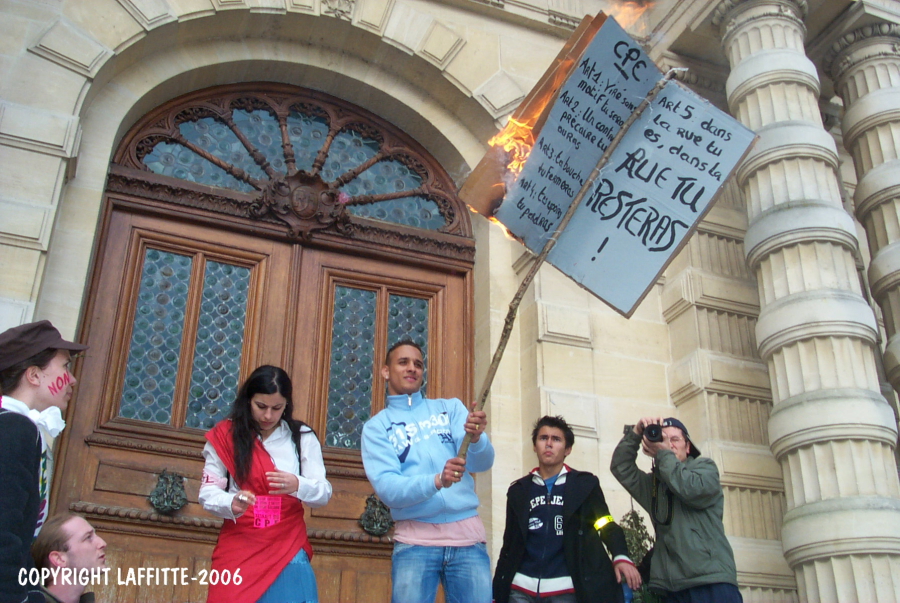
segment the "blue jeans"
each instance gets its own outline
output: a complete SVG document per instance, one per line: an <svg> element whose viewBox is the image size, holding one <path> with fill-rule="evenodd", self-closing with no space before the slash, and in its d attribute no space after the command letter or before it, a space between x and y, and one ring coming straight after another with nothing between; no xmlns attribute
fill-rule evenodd
<svg viewBox="0 0 900 603"><path fill-rule="evenodd" d="M737 586L726 583L716 583L712 584L703 585L675 592L667 592L665 596L660 599L665 603L742 603L742 596Z"/></svg>
<svg viewBox="0 0 900 603"><path fill-rule="evenodd" d="M392 558L392 603L432 603L436 597L438 581L443 585L446 603L490 603L492 599L492 590L490 560L484 543L463 547L432 547L395 543Z"/></svg>

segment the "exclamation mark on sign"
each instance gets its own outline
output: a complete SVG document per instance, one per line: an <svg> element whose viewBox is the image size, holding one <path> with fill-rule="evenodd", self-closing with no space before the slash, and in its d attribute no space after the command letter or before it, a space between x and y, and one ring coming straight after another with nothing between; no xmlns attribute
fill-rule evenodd
<svg viewBox="0 0 900 603"><path fill-rule="evenodd" d="M595 256L591 257L591 261L595 261L597 255L599 255L602 251L607 243L610 237L606 237L598 248Z"/></svg>

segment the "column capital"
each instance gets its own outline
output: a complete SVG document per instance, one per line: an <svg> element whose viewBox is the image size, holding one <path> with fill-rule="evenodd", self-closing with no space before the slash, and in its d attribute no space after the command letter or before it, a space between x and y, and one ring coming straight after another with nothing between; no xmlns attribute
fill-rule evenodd
<svg viewBox="0 0 900 603"><path fill-rule="evenodd" d="M721 26L734 17L737 12L749 9L755 7L763 7L767 5L772 9L780 13L793 12L796 17L802 20L805 19L808 13L808 5L807 0L722 0L713 12L712 22L716 26Z"/></svg>
<svg viewBox="0 0 900 603"><path fill-rule="evenodd" d="M884 22L860 27L842 36L832 44L826 53L822 63L827 74L838 83L847 70L867 59L886 57L900 58L900 25ZM867 52L855 52L868 46L873 47Z"/></svg>

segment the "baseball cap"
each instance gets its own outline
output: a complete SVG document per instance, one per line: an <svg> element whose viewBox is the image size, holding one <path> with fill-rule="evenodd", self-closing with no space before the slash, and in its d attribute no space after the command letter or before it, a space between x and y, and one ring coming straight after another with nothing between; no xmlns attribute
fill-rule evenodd
<svg viewBox="0 0 900 603"><path fill-rule="evenodd" d="M693 459L701 455L699 450L691 440L687 429L681 421L673 417L663 419L662 427L675 427L680 429L683 433L685 438L691 445L691 450L689 454Z"/></svg>
<svg viewBox="0 0 900 603"><path fill-rule="evenodd" d="M12 366L48 349L59 349L68 350L73 352L86 350L88 346L64 340L58 330L47 319L36 322L23 324L9 329L0 334L0 371L4 371Z"/></svg>

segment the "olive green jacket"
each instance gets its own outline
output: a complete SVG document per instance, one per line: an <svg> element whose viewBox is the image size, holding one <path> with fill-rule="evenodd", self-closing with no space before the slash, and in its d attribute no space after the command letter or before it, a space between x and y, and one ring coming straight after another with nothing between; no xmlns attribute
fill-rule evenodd
<svg viewBox="0 0 900 603"><path fill-rule="evenodd" d="M656 529L656 542L652 558L649 585L652 590L674 592L701 585L719 583L737 584L736 568L732 548L725 535L723 521L724 496L720 485L718 469L714 461L706 457L688 458L681 463L670 449L660 450L655 458L659 476L656 481L657 505L653 505L654 476L637 468L636 460L642 437L634 434L631 426L627 426L627 431L613 453L611 468L613 475L651 516ZM666 525L667 514L672 520Z"/></svg>

